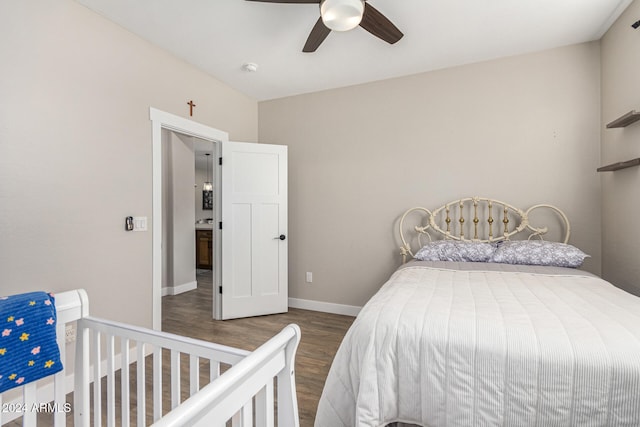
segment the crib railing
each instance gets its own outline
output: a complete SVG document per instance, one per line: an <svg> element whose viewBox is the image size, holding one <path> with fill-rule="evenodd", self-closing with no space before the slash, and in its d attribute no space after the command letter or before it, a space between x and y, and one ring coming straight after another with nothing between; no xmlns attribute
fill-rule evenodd
<svg viewBox="0 0 640 427"><path fill-rule="evenodd" d="M274 379L277 380L277 413L278 425L285 427L299 425L294 375L294 355L299 342L300 332L298 325L289 325L278 334L234 366L217 381L205 386L202 390L154 424L161 427L190 426L225 426L224 421L233 416L233 425L252 426L253 408L255 408L256 426L274 426Z"/></svg>
<svg viewBox="0 0 640 427"><path fill-rule="evenodd" d="M256 409L256 421L258 425L272 426L274 417L274 377L278 382L278 419L281 426L297 426L297 405L295 394L293 359L300 335L297 325L289 326L253 353L221 345L150 330L116 322L88 317L79 320L76 360L92 360L89 364L82 362L80 370L76 369L74 404L76 426L101 426L103 419L103 402L106 401L106 426L116 426L116 413L120 412L119 425L126 427L130 425L131 396L131 379L129 369L134 353L136 362L136 403L147 402L147 381L152 383L152 407L154 426L191 426L203 422L210 426L223 426L230 418L234 426L253 426L253 405ZM147 425L146 405L137 404L137 426ZM201 388L201 363L209 365L209 383ZM169 388L171 412L163 415L163 391ZM119 375L120 386L120 408L116 408L116 379ZM92 379L106 377L106 400L102 399L103 390L102 383ZM148 377L145 356L150 353L152 375ZM169 354L169 372L163 374L163 358ZM93 389L93 423L90 423L90 393ZM233 366L219 379L223 365ZM170 378L169 387L163 387L163 375ZM188 388L188 399L183 402L183 388ZM187 355L189 364L183 364L181 355ZM106 360L106 368L103 373L104 365L96 360ZM115 344L119 342L119 356Z"/></svg>
<svg viewBox="0 0 640 427"><path fill-rule="evenodd" d="M88 302L84 291L78 290L57 295L58 322L57 330L62 360L65 360L65 324L76 321L77 339L75 357L73 406L66 404L66 393L72 391L65 376L66 369L55 376L52 385L50 380L22 386L22 398L12 397L11 404L25 408L35 407L41 402L50 402L49 409L55 408L53 418L55 427L66 426L66 412L73 408L74 426L147 426L226 426L229 420L232 426L274 426L276 417L279 427L299 426L295 385L294 358L300 338L300 331L297 325L290 325L253 352L248 351L88 316ZM36 426L38 411L27 410L21 413L23 426ZM16 417L3 418L0 413L0 424ZM274 408L277 396L277 414Z"/></svg>

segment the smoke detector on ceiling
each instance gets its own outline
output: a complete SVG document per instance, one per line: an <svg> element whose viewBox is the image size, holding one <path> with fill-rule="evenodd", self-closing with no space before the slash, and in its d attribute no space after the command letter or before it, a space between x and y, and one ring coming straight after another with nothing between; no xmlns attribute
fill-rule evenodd
<svg viewBox="0 0 640 427"><path fill-rule="evenodd" d="M242 66L242 70L248 72L256 72L258 68L258 65L254 63L244 63Z"/></svg>

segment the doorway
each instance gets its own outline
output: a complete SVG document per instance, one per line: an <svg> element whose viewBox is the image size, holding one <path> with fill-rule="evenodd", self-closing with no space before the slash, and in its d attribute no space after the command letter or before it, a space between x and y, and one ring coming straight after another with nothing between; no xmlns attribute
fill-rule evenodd
<svg viewBox="0 0 640 427"><path fill-rule="evenodd" d="M216 151L214 142L168 130L162 129L163 177L163 195L162 202L163 210L162 233L163 240L162 251L162 296L173 296L200 288L206 287L209 302L216 296L212 293L214 278L214 240L213 225L215 220L214 203L214 192L218 187L213 170L213 160Z"/></svg>
<svg viewBox="0 0 640 427"><path fill-rule="evenodd" d="M209 163L212 182L220 182L220 172L214 159L219 157L221 143L228 141L228 134L218 130L150 107L150 118L152 122L153 189L153 212L152 285L153 328L161 331L163 279L168 274L178 277L175 271L169 272L165 271L167 253L166 249L169 245L169 234L163 225L168 215L167 204L168 196L164 194L168 186L166 170L166 161L169 155L163 142L163 136L171 135L172 142L178 150L185 147L178 146L178 141L188 146L184 141L191 140L193 156L191 158L191 190L195 191L195 150L209 150L213 159ZM191 216L182 215L182 224L186 227L188 222L193 231L188 242L185 238L180 245L192 254L191 270L193 271L193 281L189 281L189 276L184 276L176 281L187 287L196 286L195 239L195 192L192 192L189 211ZM213 208L210 212L212 217L213 263L212 285L215 289L220 281L220 231L214 226L220 217L219 206L220 191L213 191ZM220 318L220 299L214 297L211 303L213 318ZM179 156L185 154L183 149Z"/></svg>
<svg viewBox="0 0 640 427"><path fill-rule="evenodd" d="M212 317L218 320L286 312L288 308L287 169L287 146L229 141L228 134L190 120L151 108L153 170L153 216L152 283L153 327L159 331L162 327L162 289L163 249L167 243L163 238L163 217L168 216L163 211L163 190L167 185L163 180L164 160L162 138L163 131L177 135L176 139L182 143L185 138L194 137L214 144L212 168L213 180L219 184L217 190L213 192L213 217L212 232L214 261ZM192 254L195 250L195 230L184 246ZM189 205L193 213L194 200L179 205ZM193 227L195 217L191 215L188 227ZM195 255L192 267L195 272ZM190 182L193 191L194 178Z"/></svg>

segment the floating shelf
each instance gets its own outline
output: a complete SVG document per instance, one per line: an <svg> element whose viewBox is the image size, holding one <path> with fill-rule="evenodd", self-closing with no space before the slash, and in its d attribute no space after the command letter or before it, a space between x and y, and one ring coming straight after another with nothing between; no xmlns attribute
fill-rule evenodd
<svg viewBox="0 0 640 427"><path fill-rule="evenodd" d="M634 109L619 118L611 122L606 125L607 128L618 128L625 127L639 120L640 120L640 112L636 112Z"/></svg>
<svg viewBox="0 0 640 427"><path fill-rule="evenodd" d="M605 166L601 167L597 169L598 172L613 171L614 171L640 165L640 158L636 158L631 160L620 162L615 163Z"/></svg>

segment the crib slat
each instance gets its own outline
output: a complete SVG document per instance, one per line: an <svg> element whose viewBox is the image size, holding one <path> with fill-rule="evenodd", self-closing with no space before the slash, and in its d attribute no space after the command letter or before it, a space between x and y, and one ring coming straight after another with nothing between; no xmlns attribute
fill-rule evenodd
<svg viewBox="0 0 640 427"><path fill-rule="evenodd" d="M244 405L241 411L242 415L242 426L245 427L253 427L253 400L251 400Z"/></svg>
<svg viewBox="0 0 640 427"><path fill-rule="evenodd" d="M212 359L210 361L210 382L212 382L217 378L220 376L220 362L219 362Z"/></svg>
<svg viewBox="0 0 640 427"><path fill-rule="evenodd" d="M200 389L199 380L199 358L194 355L190 355L190 366L189 370L190 374L190 396L194 395Z"/></svg>
<svg viewBox="0 0 640 427"><path fill-rule="evenodd" d="M153 410L154 422L162 417L162 348L157 346L154 348L153 361Z"/></svg>
<svg viewBox="0 0 640 427"><path fill-rule="evenodd" d="M77 322L78 331L77 329L75 364L74 389L74 393L73 397L74 401L74 427L90 427L90 362L90 329L84 328L81 321Z"/></svg>
<svg viewBox="0 0 640 427"><path fill-rule="evenodd" d="M129 427L130 423L130 389L129 366L130 361L129 352L129 340L125 338L121 338L121 405L122 427Z"/></svg>
<svg viewBox="0 0 640 427"><path fill-rule="evenodd" d="M114 344L115 340L113 335L109 334L106 338L107 378L107 427L115 427L115 362L115 353Z"/></svg>
<svg viewBox="0 0 640 427"><path fill-rule="evenodd" d="M23 389L23 401L25 409L23 416L23 426L28 427L37 426L37 412L32 410L36 402L37 387L35 382L30 383L25 385Z"/></svg>
<svg viewBox="0 0 640 427"><path fill-rule="evenodd" d="M54 375L54 401L57 410L54 413L54 427L66 427L66 415L63 410L66 399L65 376L64 370ZM58 341L58 345L60 354L60 359L63 364L66 362L66 350L65 339L63 338ZM59 322L56 325L56 331L57 337L65 337L65 331L66 327L65 323Z"/></svg>
<svg viewBox="0 0 640 427"><path fill-rule="evenodd" d="M277 376L277 417L279 421L287 425L298 425L299 414L296 397L295 377L294 375L293 356L297 347L297 343L291 344L291 341L286 350L286 368L281 370Z"/></svg>
<svg viewBox="0 0 640 427"><path fill-rule="evenodd" d="M212 382L217 378L220 376L220 362L217 361L213 359L209 359L210 365L210 382ZM226 426L226 423L220 423L220 426ZM215 427L219 427L217 424Z"/></svg>
<svg viewBox="0 0 640 427"><path fill-rule="evenodd" d="M54 400L55 404L54 421L54 427L66 427L66 413L64 410L66 402L65 383L66 379L65 377L64 370L54 375ZM61 353L61 360L65 360L62 357L62 350Z"/></svg>
<svg viewBox="0 0 640 427"><path fill-rule="evenodd" d="M101 344L101 334L97 331L93 331L94 363L94 381L93 383L94 393L93 397L94 401L94 421L93 425L96 427L101 427L102 423L102 408L101 401L102 403L101 378Z"/></svg>
<svg viewBox="0 0 640 427"><path fill-rule="evenodd" d="M256 395L255 400L256 427L274 427L274 391L273 380L269 381L263 389Z"/></svg>
<svg viewBox="0 0 640 427"><path fill-rule="evenodd" d="M146 426L146 383L145 366L144 343L140 341L136 341L137 353L136 365L137 371L137 383L136 387L137 391L137 403L136 407L137 411L137 426Z"/></svg>
<svg viewBox="0 0 640 427"><path fill-rule="evenodd" d="M180 371L180 353L176 350L171 350L171 409L176 408L180 403L180 384L181 380Z"/></svg>

